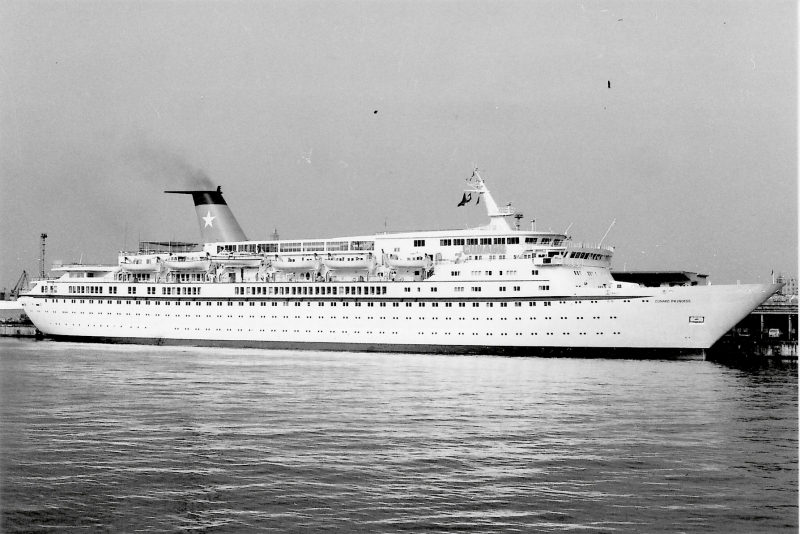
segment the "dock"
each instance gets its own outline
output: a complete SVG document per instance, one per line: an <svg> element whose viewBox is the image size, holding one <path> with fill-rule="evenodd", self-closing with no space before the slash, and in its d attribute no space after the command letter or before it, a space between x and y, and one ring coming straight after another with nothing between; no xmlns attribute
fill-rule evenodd
<svg viewBox="0 0 800 534"><path fill-rule="evenodd" d="M732 361L768 359L797 360L798 295L776 294L746 317L707 351L706 359L718 361Z"/></svg>
<svg viewBox="0 0 800 534"><path fill-rule="evenodd" d="M0 300L0 337L39 337L41 334L33 324L25 313L21 306L15 301Z"/></svg>

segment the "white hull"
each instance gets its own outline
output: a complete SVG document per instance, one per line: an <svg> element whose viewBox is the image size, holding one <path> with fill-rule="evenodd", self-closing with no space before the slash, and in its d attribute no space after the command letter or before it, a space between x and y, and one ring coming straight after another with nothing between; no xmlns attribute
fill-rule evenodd
<svg viewBox="0 0 800 534"><path fill-rule="evenodd" d="M144 296L96 297L83 296L82 303L56 295L28 296L19 298L31 319L45 335L93 338L123 338L127 341L177 340L236 344L250 342L378 345L391 352L393 345L407 349L416 346L441 347L443 352L472 347L627 348L706 349L779 287L775 285L758 285L646 288L620 295L597 294L473 299L445 298L405 298L401 291L387 291L386 296L235 295L232 287L329 286L331 284L298 284L183 284L202 287L201 295L156 298ZM428 290L431 282L410 283ZM399 289L406 284L389 284L387 290ZM156 294L161 294L160 285L152 284Z"/></svg>

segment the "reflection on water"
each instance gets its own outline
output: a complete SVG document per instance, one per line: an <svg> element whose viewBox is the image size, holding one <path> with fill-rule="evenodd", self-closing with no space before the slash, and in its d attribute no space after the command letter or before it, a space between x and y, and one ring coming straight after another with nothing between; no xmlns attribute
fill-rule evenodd
<svg viewBox="0 0 800 534"><path fill-rule="evenodd" d="M45 342L1 341L3 532L84 528L88 530L238 532L243 530L286 531L394 531L693 532L797 531L797 366L793 363L741 369L703 361L633 361L302 352L89 345Z"/></svg>

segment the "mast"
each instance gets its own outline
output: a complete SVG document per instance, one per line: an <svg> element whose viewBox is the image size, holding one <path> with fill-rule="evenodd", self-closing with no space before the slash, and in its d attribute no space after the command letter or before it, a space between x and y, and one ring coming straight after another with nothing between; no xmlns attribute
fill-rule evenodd
<svg viewBox="0 0 800 534"><path fill-rule="evenodd" d="M490 219L487 229L502 231L512 231L511 225L504 218L513 216L515 211L510 202L503 208L499 208L493 198L484 181L475 168L471 177L467 179L468 187L464 192L471 193L475 193L483 197L486 206L487 214Z"/></svg>
<svg viewBox="0 0 800 534"><path fill-rule="evenodd" d="M41 247L39 265L39 278L44 280L45 276L45 241L47 237L47 233L42 233L40 237L41 237Z"/></svg>

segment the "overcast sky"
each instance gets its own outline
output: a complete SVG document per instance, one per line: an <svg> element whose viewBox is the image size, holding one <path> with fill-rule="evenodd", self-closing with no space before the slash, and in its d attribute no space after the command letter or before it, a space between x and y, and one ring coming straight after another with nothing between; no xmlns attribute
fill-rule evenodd
<svg viewBox="0 0 800 534"><path fill-rule="evenodd" d="M310 238L417 229L463 228L485 222L484 206L455 207L474 164L480 168L499 205L510 201L541 229L568 232L577 240L597 242L616 218L605 243L616 246L615 269L679 269L708 273L714 283L769 281L771 271L796 276L798 248L797 5L794 1L714 2L559 2L439 1L0 2L0 208L0 287L12 287L24 268L36 274L40 233L47 232L47 262L115 262L119 249L135 249L138 240L200 240L194 210L188 197L162 194L165 189L188 187L205 179L222 186L227 200L250 239L266 239L275 227L283 238Z"/></svg>

